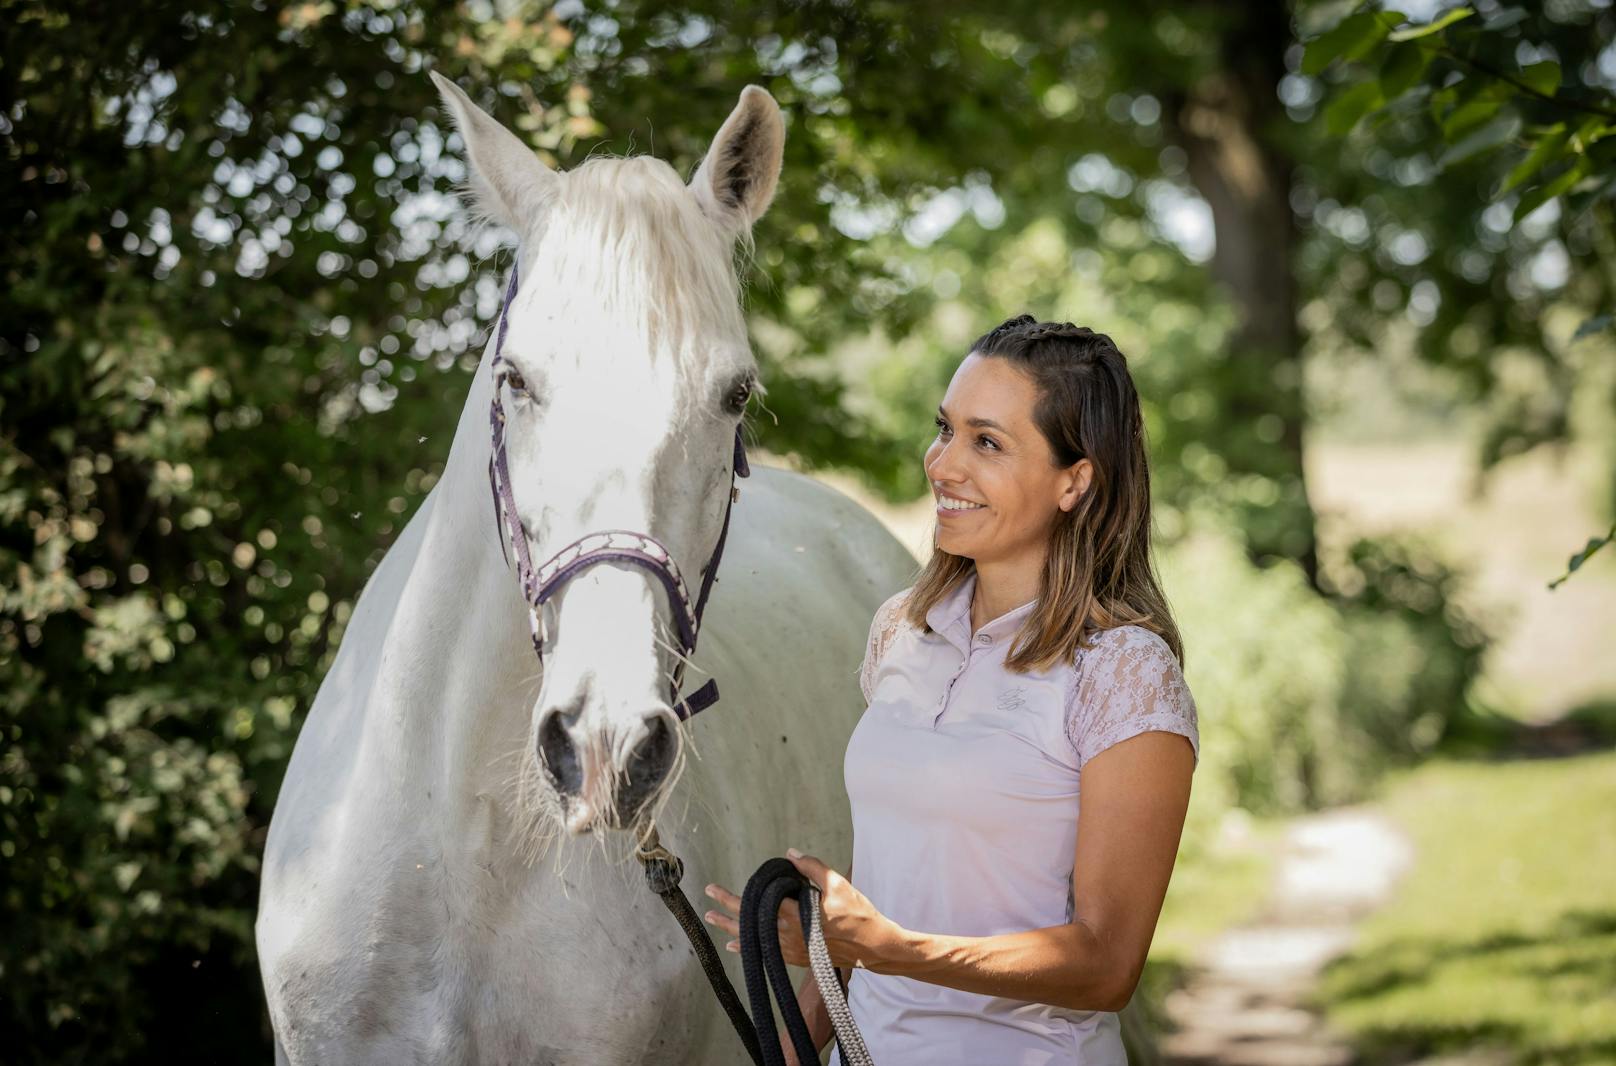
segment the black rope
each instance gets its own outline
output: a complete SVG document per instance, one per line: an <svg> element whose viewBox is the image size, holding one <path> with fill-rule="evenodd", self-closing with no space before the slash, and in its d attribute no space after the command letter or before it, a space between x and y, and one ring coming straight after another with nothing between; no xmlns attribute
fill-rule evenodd
<svg viewBox="0 0 1616 1066"><path fill-rule="evenodd" d="M744 889L738 925L742 965L753 1017L748 1019L711 940L679 885L683 872L683 862L661 845L653 825L635 853L645 868L648 886L663 900L690 940L709 982L755 1066L786 1066L770 999L771 985L799 1063L817 1063L819 1054L799 1007L779 942L778 911L786 898L798 900L803 937L812 964L825 972L836 989L826 997L838 1043L851 1063L869 1063L869 1057L846 1009L838 974L830 965L819 928L817 888L785 857L768 858L754 873ZM819 936L819 955L815 956L815 936Z"/></svg>
<svg viewBox="0 0 1616 1066"><path fill-rule="evenodd" d="M764 1066L785 1066L769 996L769 985L773 990L799 1061L805 1064L818 1062L818 1052L801 1013L779 944L778 915L780 904L787 898L798 899L800 911L808 881L788 859L777 857L765 861L751 877L742 896L739 924L742 963L758 1040L764 1056ZM806 948L808 941L807 923L802 924Z"/></svg>
<svg viewBox="0 0 1616 1066"><path fill-rule="evenodd" d="M679 885L683 871L683 863L658 845L659 857L643 859L648 885L664 902L686 934L696 952L708 980L752 1060L758 1066L767 1066L760 1050L757 1034L723 968L722 961L706 931Z"/></svg>

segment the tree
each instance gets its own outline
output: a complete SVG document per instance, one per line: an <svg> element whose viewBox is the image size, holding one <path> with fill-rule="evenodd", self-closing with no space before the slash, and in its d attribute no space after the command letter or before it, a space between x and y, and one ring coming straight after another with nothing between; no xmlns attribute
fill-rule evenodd
<svg viewBox="0 0 1616 1066"><path fill-rule="evenodd" d="M1554 391L1548 406L1529 407L1530 397L1494 424L1485 449L1488 462L1569 435L1570 393L1579 376L1571 349L1584 339L1608 333L1612 323L1612 285L1616 280L1616 138L1616 97L1599 61L1616 30L1616 18L1594 6L1529 7L1488 4L1483 12L1467 5L1452 6L1421 24L1367 2L1309 42L1301 69L1315 76L1338 68L1342 81L1325 113L1332 131L1343 134L1357 128L1392 145L1404 162L1416 162L1426 181L1452 170L1474 175L1474 195L1464 205L1499 219L1487 228L1511 241L1540 218L1541 230L1526 239L1564 260L1566 299L1588 310L1568 337L1542 333L1532 349ZM1566 573L1549 584L1555 588L1616 536L1615 525L1571 556ZM1526 304L1513 285L1505 300ZM1433 161L1425 144L1443 145ZM1449 340L1438 327L1436 344Z"/></svg>

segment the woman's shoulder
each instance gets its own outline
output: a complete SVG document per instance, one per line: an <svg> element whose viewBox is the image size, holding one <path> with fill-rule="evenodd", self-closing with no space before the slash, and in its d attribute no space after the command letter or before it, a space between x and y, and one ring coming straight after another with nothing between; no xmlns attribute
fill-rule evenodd
<svg viewBox="0 0 1616 1066"><path fill-rule="evenodd" d="M1099 630L1092 635L1090 647L1078 653L1068 688L1068 701L1087 701L1102 693L1121 688L1173 693L1181 699L1191 700L1180 660L1165 637L1146 626L1129 624Z"/></svg>
<svg viewBox="0 0 1616 1066"><path fill-rule="evenodd" d="M1158 729L1185 735L1199 757L1198 710L1176 654L1164 636L1143 625L1122 625L1094 633L1092 646L1079 654L1075 678L1067 694L1067 731L1084 762L1099 750L1137 732Z"/></svg>
<svg viewBox="0 0 1616 1066"><path fill-rule="evenodd" d="M1090 647L1077 657L1079 667L1086 658L1097 657L1101 659L1112 659L1127 654L1171 660L1176 667L1178 661L1168 641L1160 634L1146 626L1135 624L1128 624L1097 630L1090 637Z"/></svg>
<svg viewBox="0 0 1616 1066"><path fill-rule="evenodd" d="M877 670L888 649L905 625L905 614L909 594L914 590L912 585L889 596L876 610L870 624L865 652L858 673L861 688L867 702L871 699Z"/></svg>
<svg viewBox="0 0 1616 1066"><path fill-rule="evenodd" d="M909 598L913 591L912 585L894 593L884 600L876 610L870 626L870 645L872 649L883 650L890 644L899 631L905 627Z"/></svg>
<svg viewBox="0 0 1616 1066"><path fill-rule="evenodd" d="M901 618L915 587L911 585L897 591L888 597L877 609L876 618Z"/></svg>

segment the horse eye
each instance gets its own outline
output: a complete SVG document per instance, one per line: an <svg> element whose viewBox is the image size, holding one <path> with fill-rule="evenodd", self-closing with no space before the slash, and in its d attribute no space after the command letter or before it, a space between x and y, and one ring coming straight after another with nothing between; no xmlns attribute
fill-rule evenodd
<svg viewBox="0 0 1616 1066"><path fill-rule="evenodd" d="M751 395L752 387L750 383L742 383L734 388L727 399L727 407L732 414L738 414L743 411Z"/></svg>
<svg viewBox="0 0 1616 1066"><path fill-rule="evenodd" d="M513 369L509 369L505 375L505 381L513 393L526 393L527 387L525 380L519 372Z"/></svg>

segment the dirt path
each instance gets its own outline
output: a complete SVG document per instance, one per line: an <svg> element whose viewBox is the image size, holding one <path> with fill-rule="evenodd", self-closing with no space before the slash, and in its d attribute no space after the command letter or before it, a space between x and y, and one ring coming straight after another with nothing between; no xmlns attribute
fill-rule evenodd
<svg viewBox="0 0 1616 1066"><path fill-rule="evenodd" d="M1187 985L1170 996L1164 1006L1177 1031L1161 1042L1162 1062L1174 1066L1345 1066L1355 1061L1351 1047L1302 1004L1323 966L1350 946L1357 923L1386 899L1413 856L1405 835L1372 809L1357 806L1299 818L1289 826L1283 838L1270 897L1257 920L1222 934L1205 949Z"/></svg>

